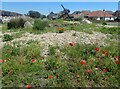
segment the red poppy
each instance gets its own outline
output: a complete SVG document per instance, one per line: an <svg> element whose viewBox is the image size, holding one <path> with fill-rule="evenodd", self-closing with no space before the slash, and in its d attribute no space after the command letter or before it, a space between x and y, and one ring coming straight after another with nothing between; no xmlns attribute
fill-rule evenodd
<svg viewBox="0 0 120 89"><path fill-rule="evenodd" d="M99 48L95 48L96 51L99 51Z"/></svg>
<svg viewBox="0 0 120 89"><path fill-rule="evenodd" d="M103 72L107 72L106 67L105 69L104 67Z"/></svg>
<svg viewBox="0 0 120 89"><path fill-rule="evenodd" d="M119 64L119 61L117 60L114 62L117 64Z"/></svg>
<svg viewBox="0 0 120 89"><path fill-rule="evenodd" d="M82 61L80 63L81 65L85 65L83 64L86 62Z"/></svg>
<svg viewBox="0 0 120 89"><path fill-rule="evenodd" d="M4 61L5 60L0 59L0 63L3 63Z"/></svg>
<svg viewBox="0 0 120 89"><path fill-rule="evenodd" d="M90 73L90 70L88 69L87 68L86 73Z"/></svg>
<svg viewBox="0 0 120 89"><path fill-rule="evenodd" d="M31 62L35 62L35 59L32 59Z"/></svg>
<svg viewBox="0 0 120 89"><path fill-rule="evenodd" d="M51 74L50 76L48 76L49 79L53 79L52 78Z"/></svg>
<svg viewBox="0 0 120 89"><path fill-rule="evenodd" d="M70 42L69 44L70 46L74 46L74 42Z"/></svg>
<svg viewBox="0 0 120 89"><path fill-rule="evenodd" d="M26 85L26 87L27 89L31 87L30 85Z"/></svg>
<svg viewBox="0 0 120 89"><path fill-rule="evenodd" d="M118 59L118 56L116 56L115 55L114 60Z"/></svg>

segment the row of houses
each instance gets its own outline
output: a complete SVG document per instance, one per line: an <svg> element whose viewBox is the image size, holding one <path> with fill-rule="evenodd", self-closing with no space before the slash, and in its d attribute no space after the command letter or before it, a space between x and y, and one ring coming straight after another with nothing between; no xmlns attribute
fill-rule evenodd
<svg viewBox="0 0 120 89"><path fill-rule="evenodd" d="M120 11L113 12L111 11L97 10L99 11L92 11L92 12L88 10L84 10L86 11L75 11L71 14L68 14L73 18L86 18L90 20L99 20L97 21L101 20L110 21L119 20L120 22ZM49 19L54 19L58 18L60 13L55 13L51 12L47 17Z"/></svg>
<svg viewBox="0 0 120 89"><path fill-rule="evenodd" d="M86 10L82 11L75 11L71 14L68 15L74 19L79 18L87 18L89 20L95 20L100 21L101 20L110 21L114 21L115 20L120 21L120 10L114 11L116 12L102 10L94 11L91 12L90 10ZM4 16L5 13L3 13L3 16L0 16L0 24L1 22L5 23L3 22L7 22L11 19L14 19L19 17L26 18L30 18L30 17L23 15L18 15L15 13L11 13L16 15L14 16ZM53 20L56 19L63 17L62 18L66 17L61 15L65 14L64 13L64 11L59 11L61 12L57 13L52 12L47 15L45 19ZM70 12L69 9L68 12Z"/></svg>
<svg viewBox="0 0 120 89"><path fill-rule="evenodd" d="M112 20L112 21L117 18L114 16L112 15L114 14L110 14L105 11L97 10L99 11L92 11L94 12L86 11L81 12L77 11L70 15L74 17L74 18L78 18L82 17L87 18L91 20L106 20L104 21Z"/></svg>

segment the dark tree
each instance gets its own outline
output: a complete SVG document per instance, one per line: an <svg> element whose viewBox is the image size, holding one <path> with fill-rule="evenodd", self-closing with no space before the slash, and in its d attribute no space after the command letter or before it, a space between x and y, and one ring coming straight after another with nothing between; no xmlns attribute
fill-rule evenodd
<svg viewBox="0 0 120 89"><path fill-rule="evenodd" d="M42 20L43 18L47 18L46 17L45 15L41 15Z"/></svg>
<svg viewBox="0 0 120 89"><path fill-rule="evenodd" d="M41 14L39 12L35 11L32 11L32 10L28 12L28 16L32 17L33 18L40 18Z"/></svg>

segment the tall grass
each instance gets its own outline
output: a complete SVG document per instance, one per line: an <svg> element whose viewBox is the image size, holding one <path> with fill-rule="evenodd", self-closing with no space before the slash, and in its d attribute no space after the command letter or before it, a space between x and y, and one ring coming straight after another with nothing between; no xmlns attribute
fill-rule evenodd
<svg viewBox="0 0 120 89"><path fill-rule="evenodd" d="M31 42L28 47L16 47L16 48L9 45L5 45L3 49L3 51L2 58L7 61L2 63L2 71L3 78L2 76L3 86L10 86L15 86L20 86L24 87L28 84L32 86L32 87L41 86L52 86L57 87L57 86L61 87L61 86L65 87L88 86L114 86L118 86L119 82L118 81L119 78L118 73L119 71L118 66L120 66L115 63L114 57L119 54L118 53L118 47L116 46L99 47L94 45L84 45L76 44L72 46L67 45L63 47L50 47L49 54L46 58L43 58L40 54L41 47L35 42L36 43ZM105 56L102 52L103 50L108 53L108 56ZM86 70L90 69L90 73L86 73ZM83 61L85 61L84 65L81 64L81 61L85 60ZM104 68L106 68L106 72L102 72ZM99 48L99 51L96 51L95 48ZM61 51L59 52L61 53L57 54L57 50ZM99 68L96 71L95 68ZM49 76L53 76L50 79ZM63 57L61 60L61 56ZM35 61L30 61L33 60Z"/></svg>

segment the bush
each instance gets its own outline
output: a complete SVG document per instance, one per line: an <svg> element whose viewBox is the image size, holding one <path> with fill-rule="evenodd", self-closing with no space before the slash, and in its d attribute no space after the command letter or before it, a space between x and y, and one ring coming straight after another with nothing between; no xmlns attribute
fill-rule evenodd
<svg viewBox="0 0 120 89"><path fill-rule="evenodd" d="M8 34L4 34L3 41L3 42L12 40L14 38Z"/></svg>
<svg viewBox="0 0 120 89"><path fill-rule="evenodd" d="M17 19L12 19L7 23L7 27L8 29L15 28L23 28L24 26L25 21L21 18L15 18Z"/></svg>
<svg viewBox="0 0 120 89"><path fill-rule="evenodd" d="M102 25L107 25L107 23L105 22L103 22Z"/></svg>
<svg viewBox="0 0 120 89"><path fill-rule="evenodd" d="M82 21L82 18L80 17L78 18L74 18L74 21Z"/></svg>
<svg viewBox="0 0 120 89"><path fill-rule="evenodd" d="M41 14L39 12L35 11L32 11L32 10L28 12L28 16L32 17L33 18L40 18Z"/></svg>
<svg viewBox="0 0 120 89"><path fill-rule="evenodd" d="M42 21L38 19L34 21L34 24L33 29L40 30L44 30L47 25L48 25L46 21Z"/></svg>

